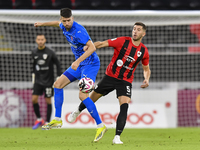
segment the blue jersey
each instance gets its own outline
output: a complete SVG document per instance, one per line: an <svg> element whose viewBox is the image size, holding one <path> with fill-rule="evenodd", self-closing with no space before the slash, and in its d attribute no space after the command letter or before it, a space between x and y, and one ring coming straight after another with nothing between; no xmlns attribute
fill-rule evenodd
<svg viewBox="0 0 200 150"><path fill-rule="evenodd" d="M72 26L70 30L68 32L62 23L60 23L60 27L63 31L63 33L65 36L67 40L71 46L71 49L74 55L75 55L75 59L78 59L85 51L84 52L83 48L90 39L91 41L91 39L85 28L81 25L74 21ZM85 65L95 63L100 61L98 56L95 51L94 53L80 63L80 65Z"/></svg>

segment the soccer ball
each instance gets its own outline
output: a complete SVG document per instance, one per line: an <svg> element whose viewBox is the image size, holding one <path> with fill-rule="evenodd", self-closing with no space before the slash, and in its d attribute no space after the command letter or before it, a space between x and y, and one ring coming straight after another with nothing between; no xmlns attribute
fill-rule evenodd
<svg viewBox="0 0 200 150"><path fill-rule="evenodd" d="M78 84L80 91L84 93L89 93L93 90L94 86L94 83L92 79L85 77L81 79L80 80Z"/></svg>

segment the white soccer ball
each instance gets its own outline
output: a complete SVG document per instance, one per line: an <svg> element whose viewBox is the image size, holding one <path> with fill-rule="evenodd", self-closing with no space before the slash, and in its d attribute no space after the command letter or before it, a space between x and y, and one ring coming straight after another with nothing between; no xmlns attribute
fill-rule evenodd
<svg viewBox="0 0 200 150"><path fill-rule="evenodd" d="M85 77L81 79L80 80L78 84L80 91L84 93L90 93L94 88L94 83L92 79Z"/></svg>

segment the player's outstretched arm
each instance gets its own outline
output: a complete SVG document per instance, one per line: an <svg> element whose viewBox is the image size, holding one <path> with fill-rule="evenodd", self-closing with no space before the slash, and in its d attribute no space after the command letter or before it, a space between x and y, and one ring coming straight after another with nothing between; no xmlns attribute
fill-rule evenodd
<svg viewBox="0 0 200 150"><path fill-rule="evenodd" d="M98 41L94 43L95 47L98 48L108 47L109 45L107 40L105 41Z"/></svg>
<svg viewBox="0 0 200 150"><path fill-rule="evenodd" d="M38 22L34 23L34 25L35 27L46 26L59 27L60 21L53 21L49 22Z"/></svg>
<svg viewBox="0 0 200 150"><path fill-rule="evenodd" d="M143 69L143 74L145 79L144 80L142 86L141 84L141 88L145 88L149 86L149 81L151 73L151 71L149 65L146 66L142 65Z"/></svg>

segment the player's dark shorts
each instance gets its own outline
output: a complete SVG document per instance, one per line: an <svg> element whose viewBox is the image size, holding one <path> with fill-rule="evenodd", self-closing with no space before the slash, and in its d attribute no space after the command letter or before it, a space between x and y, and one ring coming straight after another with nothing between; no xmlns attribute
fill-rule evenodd
<svg viewBox="0 0 200 150"><path fill-rule="evenodd" d="M43 86L39 84L35 83L33 87L33 91L32 95L43 95L44 93L44 97L52 97L54 93L53 87L51 86L52 87L47 86Z"/></svg>
<svg viewBox="0 0 200 150"><path fill-rule="evenodd" d="M131 94L132 84L126 81L117 79L109 76L105 75L101 80L96 86L94 90L94 91L103 95L106 95L112 91L116 89L116 93L118 99L119 96L126 96L131 98Z"/></svg>

